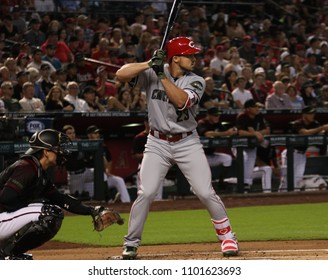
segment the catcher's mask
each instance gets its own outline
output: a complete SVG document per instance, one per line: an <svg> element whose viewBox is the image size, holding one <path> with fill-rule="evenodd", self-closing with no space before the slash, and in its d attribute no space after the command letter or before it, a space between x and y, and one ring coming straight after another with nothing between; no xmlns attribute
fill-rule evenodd
<svg viewBox="0 0 328 280"><path fill-rule="evenodd" d="M195 54L200 52L201 50L200 48L195 46L193 41L190 39L186 37L177 37L172 39L168 42L166 46L167 50L167 58L170 59L174 56L177 55L190 55Z"/></svg>
<svg viewBox="0 0 328 280"><path fill-rule="evenodd" d="M30 147L25 153L27 155L32 155L36 153L41 150L49 150L55 152L57 155L57 164L62 165L66 160L65 156L67 156L71 152L69 149L72 144L71 140L69 139L67 135L56 130L50 129L45 129L34 133L31 137L29 141Z"/></svg>

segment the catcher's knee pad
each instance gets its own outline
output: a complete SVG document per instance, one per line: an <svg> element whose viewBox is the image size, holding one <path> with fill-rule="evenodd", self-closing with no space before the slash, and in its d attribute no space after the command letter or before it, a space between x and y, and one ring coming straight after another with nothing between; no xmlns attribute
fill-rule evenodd
<svg viewBox="0 0 328 280"><path fill-rule="evenodd" d="M24 226L7 240L2 250L5 254L9 256L21 254L27 251L40 246L54 237L60 229L64 215L62 210L58 206L50 205L44 205L41 210L41 213L38 221L28 223Z"/></svg>

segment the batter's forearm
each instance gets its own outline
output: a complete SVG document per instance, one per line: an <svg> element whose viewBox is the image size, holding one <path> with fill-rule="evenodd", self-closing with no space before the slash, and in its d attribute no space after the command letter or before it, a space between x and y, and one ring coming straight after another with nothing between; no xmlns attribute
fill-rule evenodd
<svg viewBox="0 0 328 280"><path fill-rule="evenodd" d="M133 78L143 71L144 71L150 68L148 62L142 62L140 63L132 63L124 65L116 72L116 76L119 81L122 82L128 82Z"/></svg>
<svg viewBox="0 0 328 280"><path fill-rule="evenodd" d="M188 95L185 91L178 87L174 84L168 79L161 79L161 81L165 90L166 93L171 102L178 108L183 108L188 100Z"/></svg>

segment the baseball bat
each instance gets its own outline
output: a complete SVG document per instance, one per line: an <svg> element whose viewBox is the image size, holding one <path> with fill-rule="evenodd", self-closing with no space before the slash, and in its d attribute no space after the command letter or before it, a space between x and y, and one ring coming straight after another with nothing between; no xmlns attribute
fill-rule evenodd
<svg viewBox="0 0 328 280"><path fill-rule="evenodd" d="M167 23L164 34L162 40L161 44L160 49L163 50L165 44L171 31L173 27L177 16L179 11L182 0L174 0L174 1L171 8Z"/></svg>
<svg viewBox="0 0 328 280"><path fill-rule="evenodd" d="M112 64L107 62L97 60L89 58L84 58L84 60L88 62L97 64L109 67L119 68L118 69L122 67L119 65Z"/></svg>

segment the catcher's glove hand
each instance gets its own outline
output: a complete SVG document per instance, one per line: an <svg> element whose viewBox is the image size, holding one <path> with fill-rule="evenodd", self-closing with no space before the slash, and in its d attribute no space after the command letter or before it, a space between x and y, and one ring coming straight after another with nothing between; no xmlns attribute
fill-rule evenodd
<svg viewBox="0 0 328 280"><path fill-rule="evenodd" d="M123 220L118 212L114 210L100 206L97 206L92 209L91 214L93 221L94 230L98 231L102 231L103 230L109 226L115 223L122 225L124 224L124 220Z"/></svg>

